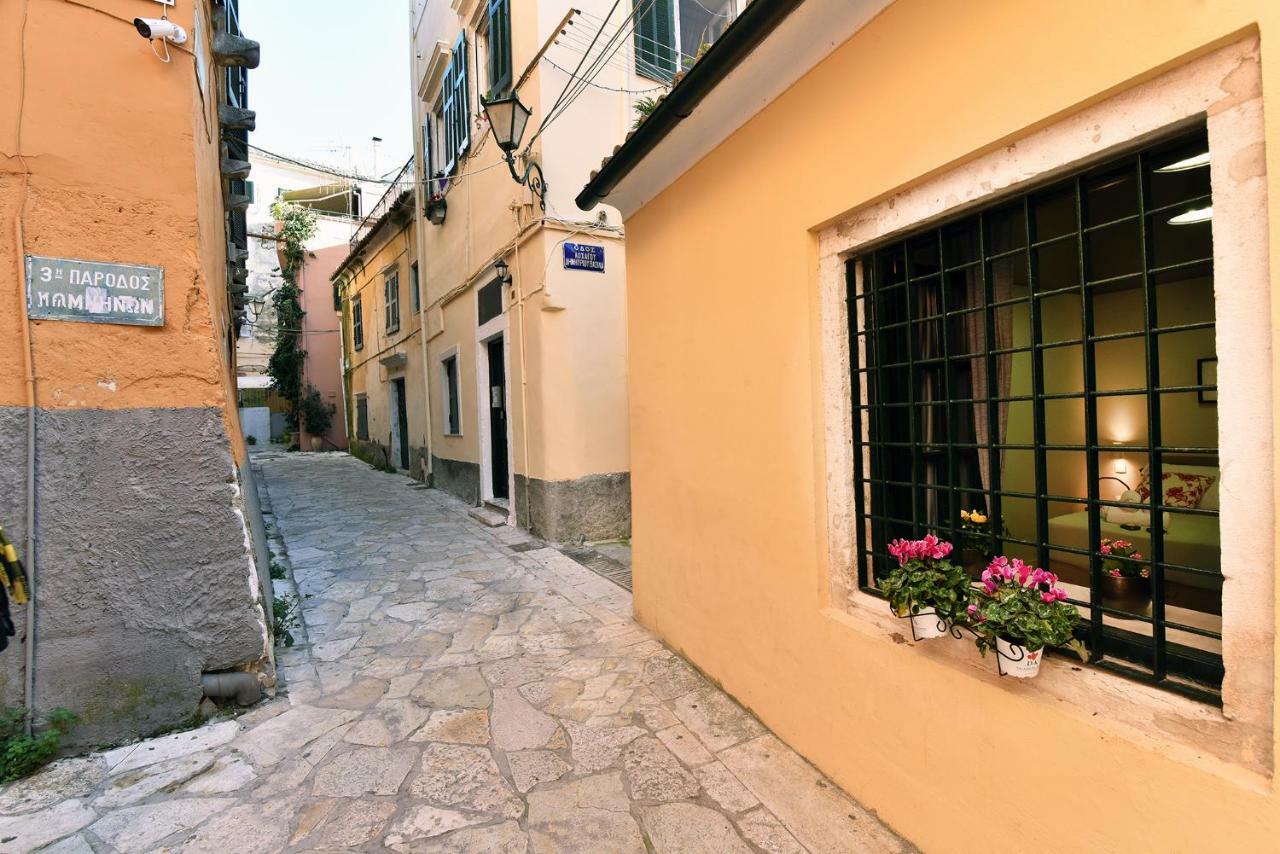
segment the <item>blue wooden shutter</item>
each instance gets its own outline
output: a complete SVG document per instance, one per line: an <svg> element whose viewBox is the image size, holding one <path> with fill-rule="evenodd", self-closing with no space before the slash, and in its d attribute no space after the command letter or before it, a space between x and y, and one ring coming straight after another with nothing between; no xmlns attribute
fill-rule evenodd
<svg viewBox="0 0 1280 854"><path fill-rule="evenodd" d="M442 84L442 115L443 121L441 129L443 148L439 162L440 171L450 174L454 165L456 148L455 139L455 129L456 123L454 119L455 105L455 89L453 81L455 73L455 62L452 57L444 72Z"/></svg>
<svg viewBox="0 0 1280 854"><path fill-rule="evenodd" d="M634 34L636 56L637 73L657 79L670 79L677 71L673 0L635 0L633 8L639 7Z"/></svg>

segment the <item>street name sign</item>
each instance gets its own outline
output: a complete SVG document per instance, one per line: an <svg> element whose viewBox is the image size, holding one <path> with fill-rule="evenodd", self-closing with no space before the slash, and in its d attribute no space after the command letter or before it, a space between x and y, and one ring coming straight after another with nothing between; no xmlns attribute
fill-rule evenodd
<svg viewBox="0 0 1280 854"><path fill-rule="evenodd" d="M130 325L164 326L164 270L160 266L134 265L26 255L27 309L29 318Z"/></svg>
<svg viewBox="0 0 1280 854"><path fill-rule="evenodd" d="M563 247L564 268L601 272L605 272L605 248L601 246L566 242Z"/></svg>

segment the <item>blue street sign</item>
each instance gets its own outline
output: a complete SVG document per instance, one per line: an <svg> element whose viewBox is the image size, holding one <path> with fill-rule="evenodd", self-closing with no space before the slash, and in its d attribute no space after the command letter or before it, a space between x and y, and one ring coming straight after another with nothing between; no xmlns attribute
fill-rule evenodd
<svg viewBox="0 0 1280 854"><path fill-rule="evenodd" d="M594 271L603 273L605 269L605 247L567 242L563 244L564 256L564 268Z"/></svg>

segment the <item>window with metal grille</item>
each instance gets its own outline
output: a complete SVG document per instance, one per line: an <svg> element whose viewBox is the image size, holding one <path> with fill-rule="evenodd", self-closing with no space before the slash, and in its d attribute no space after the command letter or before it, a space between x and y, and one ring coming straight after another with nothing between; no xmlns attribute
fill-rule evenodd
<svg viewBox="0 0 1280 854"><path fill-rule="evenodd" d="M1095 664L1218 703L1222 677L1215 316L1208 139L1204 126L956 219L869 249L848 262L859 585L871 592L889 568L886 546L893 538L935 533L956 543L974 577L995 553L1021 558L1057 573L1082 615L1079 632ZM985 532L962 531L961 511L977 509L990 518Z"/></svg>
<svg viewBox="0 0 1280 854"><path fill-rule="evenodd" d="M450 175L469 147L469 132L470 128L467 53L466 31L460 33L454 45L449 63L444 73L442 88L442 105L445 149L441 155L441 170Z"/></svg>
<svg viewBox="0 0 1280 854"><path fill-rule="evenodd" d="M385 328L389 334L398 331L400 327L400 295L398 269L392 269L385 274L384 281Z"/></svg>
<svg viewBox="0 0 1280 854"><path fill-rule="evenodd" d="M487 30L488 76L488 97L492 98L505 93L512 84L512 55L509 0L488 0Z"/></svg>
<svg viewBox="0 0 1280 854"><path fill-rule="evenodd" d="M452 355L443 360L442 365L444 377L444 401L445 431L447 435L460 435L459 381L457 355Z"/></svg>
<svg viewBox="0 0 1280 854"><path fill-rule="evenodd" d="M361 394L355 396L356 416L357 436L358 440L369 441L369 435L368 402L366 395Z"/></svg>
<svg viewBox="0 0 1280 854"><path fill-rule="evenodd" d="M364 345L362 298L359 294L352 298L352 336L353 346L356 351L361 350Z"/></svg>

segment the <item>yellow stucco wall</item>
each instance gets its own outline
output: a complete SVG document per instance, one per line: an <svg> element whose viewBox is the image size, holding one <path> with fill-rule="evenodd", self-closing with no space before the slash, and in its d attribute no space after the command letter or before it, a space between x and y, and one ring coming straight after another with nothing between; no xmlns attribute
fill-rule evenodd
<svg viewBox="0 0 1280 854"><path fill-rule="evenodd" d="M1272 269L1280 259L1280 5L1260 0L1033 3L993 0L965 4L899 0L627 222L636 614L886 821L927 851L1209 851L1273 847L1280 830L1280 807L1272 778L1117 733L1105 725L1109 708L1099 705L1096 720L953 666L833 615L830 609L822 364L815 230L851 210L988 151L1245 34L1260 32L1266 123Z"/></svg>

